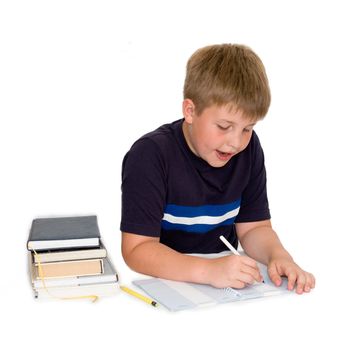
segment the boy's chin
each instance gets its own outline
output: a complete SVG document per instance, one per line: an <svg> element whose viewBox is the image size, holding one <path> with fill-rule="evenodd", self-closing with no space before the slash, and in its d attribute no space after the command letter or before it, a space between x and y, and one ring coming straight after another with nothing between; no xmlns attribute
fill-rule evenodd
<svg viewBox="0 0 350 350"><path fill-rule="evenodd" d="M213 167L218 168L225 166L228 162L229 161L224 161L217 159L218 160L214 159L215 160L211 159L205 159L205 160L209 165Z"/></svg>

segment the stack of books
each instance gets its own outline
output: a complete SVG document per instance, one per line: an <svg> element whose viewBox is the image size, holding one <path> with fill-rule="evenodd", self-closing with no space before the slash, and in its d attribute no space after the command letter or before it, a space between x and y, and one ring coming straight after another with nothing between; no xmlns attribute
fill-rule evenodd
<svg viewBox="0 0 350 350"><path fill-rule="evenodd" d="M58 298L63 299L107 296L116 294L119 290L117 273L108 255L105 247L101 239L96 216L80 216L77 217L39 218L33 220L27 244L27 248L29 252L29 269L35 297L40 298Z"/></svg>

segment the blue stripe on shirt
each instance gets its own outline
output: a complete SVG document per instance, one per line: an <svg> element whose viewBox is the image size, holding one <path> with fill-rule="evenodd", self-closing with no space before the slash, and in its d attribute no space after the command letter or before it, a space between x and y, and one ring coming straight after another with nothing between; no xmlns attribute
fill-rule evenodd
<svg viewBox="0 0 350 350"><path fill-rule="evenodd" d="M239 211L240 200L233 201L235 202L222 205L209 205L193 207L195 206L182 206L170 204L166 206L162 223L162 229L169 230L176 230L195 233L205 233L218 227L223 226L232 225Z"/></svg>

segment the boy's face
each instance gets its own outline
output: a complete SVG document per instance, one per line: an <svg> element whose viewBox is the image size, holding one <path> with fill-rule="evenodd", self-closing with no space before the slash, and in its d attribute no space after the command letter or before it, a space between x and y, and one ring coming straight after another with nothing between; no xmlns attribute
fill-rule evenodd
<svg viewBox="0 0 350 350"><path fill-rule="evenodd" d="M204 109L200 115L195 114L195 107L193 103L190 99L186 99L183 103L183 112L185 119L183 126L183 130L186 141L192 152L214 167L223 167L232 157L246 148L250 140L255 123L244 117L242 113L234 108L230 109L226 106L221 106L213 105Z"/></svg>

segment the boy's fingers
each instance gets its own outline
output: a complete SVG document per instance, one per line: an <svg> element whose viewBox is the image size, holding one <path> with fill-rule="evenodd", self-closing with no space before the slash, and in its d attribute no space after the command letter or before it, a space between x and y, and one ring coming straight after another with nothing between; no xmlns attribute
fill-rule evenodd
<svg viewBox="0 0 350 350"><path fill-rule="evenodd" d="M306 292L310 292L315 286L315 278L311 273L307 273L305 286L304 287L304 291Z"/></svg>
<svg viewBox="0 0 350 350"><path fill-rule="evenodd" d="M304 290L304 289L306 286L306 279L304 275L299 275L297 280L296 289L296 293L298 294L302 294Z"/></svg>
<svg viewBox="0 0 350 350"><path fill-rule="evenodd" d="M261 281L262 277L258 268L254 268L246 265L242 267L242 273L246 275L247 276L245 282L251 284L255 282L253 281Z"/></svg>
<svg viewBox="0 0 350 350"><path fill-rule="evenodd" d="M245 273L241 273L237 276L237 280L241 282L245 285L253 284L254 280L254 278L250 275Z"/></svg>
<svg viewBox="0 0 350 350"><path fill-rule="evenodd" d="M241 256L243 257L239 257L241 258L243 263L246 265L250 266L256 269L258 269L258 267L257 262L253 259L249 257L245 256Z"/></svg>
<svg viewBox="0 0 350 350"><path fill-rule="evenodd" d="M255 281L260 282L264 281L263 280L263 276L262 276L258 265L256 261L252 259L249 258L248 263L250 264L245 264L244 271L252 275Z"/></svg>
<svg viewBox="0 0 350 350"><path fill-rule="evenodd" d="M273 265L269 267L268 272L269 276L271 280L276 286L280 286L282 282L282 280L279 274L275 265Z"/></svg>
<svg viewBox="0 0 350 350"><path fill-rule="evenodd" d="M288 290L293 290L294 288L297 276L296 275L294 272L291 272L291 273L287 275L288 281Z"/></svg>

